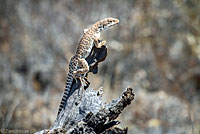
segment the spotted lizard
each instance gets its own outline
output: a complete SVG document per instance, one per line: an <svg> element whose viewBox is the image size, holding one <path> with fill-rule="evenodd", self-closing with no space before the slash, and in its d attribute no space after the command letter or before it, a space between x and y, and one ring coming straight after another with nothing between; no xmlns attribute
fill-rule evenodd
<svg viewBox="0 0 200 134"><path fill-rule="evenodd" d="M100 32L103 31L107 30L108 28L113 26L119 23L119 20L114 18L109 17L102 20L98 21L93 25L87 29L84 30L84 33L79 43L75 54L71 59L69 65L69 72L67 76L66 83L66 85L64 93L59 107L58 114L58 116L61 111L61 110L65 108L66 102L69 97L70 92L73 80L73 78L80 78L80 79L85 76L82 74L86 74L89 70L89 67L87 61L85 60L91 52L94 43L96 47L99 48L103 45L105 45L105 41L100 42L100 43L98 42L100 38Z"/></svg>

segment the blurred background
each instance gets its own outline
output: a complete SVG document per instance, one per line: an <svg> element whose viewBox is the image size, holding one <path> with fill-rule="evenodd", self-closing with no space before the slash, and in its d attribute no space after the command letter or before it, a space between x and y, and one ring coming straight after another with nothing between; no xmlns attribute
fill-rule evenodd
<svg viewBox="0 0 200 134"><path fill-rule="evenodd" d="M96 90L103 86L104 90L104 100L108 102L113 99L119 96L125 88L129 86L133 88L135 93L135 99L132 104L125 109L118 119L122 122L119 127L128 127L130 134L200 134L200 0L115 0L111 1L105 0L98 1L90 0L24 0L1 0L0 3L0 128L41 130L51 126L56 117L59 105L65 85L65 80L68 69L69 60L73 55L84 29L88 27L95 22L106 17L115 17L120 19L120 24L102 34L102 38L108 41L108 55L106 59L99 67L99 72L97 75L89 74L90 87Z"/></svg>

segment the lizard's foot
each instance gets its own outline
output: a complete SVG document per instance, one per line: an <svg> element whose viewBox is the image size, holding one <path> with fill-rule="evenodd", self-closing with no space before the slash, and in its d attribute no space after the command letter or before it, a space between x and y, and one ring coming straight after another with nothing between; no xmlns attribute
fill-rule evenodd
<svg viewBox="0 0 200 134"><path fill-rule="evenodd" d="M81 83L81 85L86 86L87 86L91 83L88 82L87 77L83 76L79 77L81 76L77 77L80 79ZM83 83L84 81L84 85Z"/></svg>
<svg viewBox="0 0 200 134"><path fill-rule="evenodd" d="M77 79L79 79L81 83L81 85L85 86L83 87L88 87L90 83L88 82L87 77L86 77L82 74L77 74L73 73L73 78L75 78L76 82L77 83L78 83ZM75 71L74 70L74 72L75 72ZM83 82L84 82L84 83L83 84Z"/></svg>
<svg viewBox="0 0 200 134"><path fill-rule="evenodd" d="M89 87L90 83L85 76L84 81L85 84L84 87L85 90Z"/></svg>
<svg viewBox="0 0 200 134"><path fill-rule="evenodd" d="M86 77L82 77L81 80L81 81L85 83L84 86L84 90L85 88L85 87L89 87L90 82L88 81Z"/></svg>
<svg viewBox="0 0 200 134"><path fill-rule="evenodd" d="M100 47L105 46L106 42L105 40L99 40L101 41L97 44L97 48L102 48Z"/></svg>
<svg viewBox="0 0 200 134"><path fill-rule="evenodd" d="M95 41L95 46L98 48L100 48L106 44L106 42L107 41L98 39L98 41Z"/></svg>

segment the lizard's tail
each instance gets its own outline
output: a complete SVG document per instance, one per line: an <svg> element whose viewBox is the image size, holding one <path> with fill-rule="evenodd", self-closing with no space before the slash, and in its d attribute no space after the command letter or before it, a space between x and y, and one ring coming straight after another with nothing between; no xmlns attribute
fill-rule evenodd
<svg viewBox="0 0 200 134"><path fill-rule="evenodd" d="M72 73L69 72L67 76L66 82L66 86L64 92L61 102L59 106L59 108L57 116L59 115L63 108L64 110L65 107L67 102L67 98L68 99L70 95L71 87L73 80Z"/></svg>

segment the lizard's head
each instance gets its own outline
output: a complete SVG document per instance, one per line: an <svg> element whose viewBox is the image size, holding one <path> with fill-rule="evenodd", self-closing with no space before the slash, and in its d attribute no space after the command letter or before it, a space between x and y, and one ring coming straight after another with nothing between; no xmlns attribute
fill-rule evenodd
<svg viewBox="0 0 200 134"><path fill-rule="evenodd" d="M106 18L100 21L99 22L99 27L98 25L99 32L105 30L109 29L108 28L113 26L119 23L119 20L114 18L108 17L110 18Z"/></svg>

